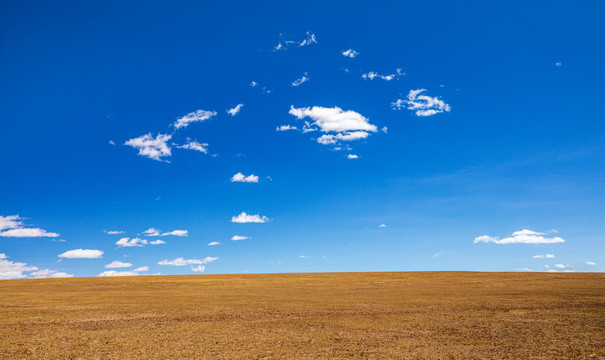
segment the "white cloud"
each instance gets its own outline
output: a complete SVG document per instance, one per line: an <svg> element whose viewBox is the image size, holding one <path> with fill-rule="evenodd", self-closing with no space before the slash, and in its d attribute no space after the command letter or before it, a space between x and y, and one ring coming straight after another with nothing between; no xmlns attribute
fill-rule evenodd
<svg viewBox="0 0 605 360"><path fill-rule="evenodd" d="M238 105L230 109L226 112L232 116L234 116L240 112L242 107L245 105L243 104L238 104Z"/></svg>
<svg viewBox="0 0 605 360"><path fill-rule="evenodd" d="M191 266L191 270L195 272L204 272L205 270L205 266L201 265L196 266L198 267Z"/></svg>
<svg viewBox="0 0 605 360"><path fill-rule="evenodd" d="M46 269L42 269L31 273L30 276L33 278L67 278L74 277L74 275L63 272L62 272L55 270Z"/></svg>
<svg viewBox="0 0 605 360"><path fill-rule="evenodd" d="M86 258L88 259L101 258L104 252L100 250L88 249L73 249L75 250L70 250L58 255L58 257L62 258L71 259Z"/></svg>
<svg viewBox="0 0 605 360"><path fill-rule="evenodd" d="M378 226L380 227L378 228L385 228L388 226L384 224L382 224Z"/></svg>
<svg viewBox="0 0 605 360"><path fill-rule="evenodd" d="M233 176L230 180L232 182L239 182L254 183L258 183L259 179L259 177L253 174L246 176L240 172L239 172Z"/></svg>
<svg viewBox="0 0 605 360"><path fill-rule="evenodd" d="M251 81L250 85L251 87L255 87L258 86L258 83L254 81Z"/></svg>
<svg viewBox="0 0 605 360"><path fill-rule="evenodd" d="M190 113L178 119L173 125L177 129L186 127L190 124L196 122L201 122L210 119L218 113L215 111L198 110Z"/></svg>
<svg viewBox="0 0 605 360"><path fill-rule="evenodd" d="M0 216L0 230L19 228L22 228L23 226L22 218L19 217L19 215L11 215L9 216Z"/></svg>
<svg viewBox="0 0 605 360"><path fill-rule="evenodd" d="M265 223L269 221L269 218L265 216L255 215L249 215L245 212L243 212L237 216L232 217L231 222L238 223Z"/></svg>
<svg viewBox="0 0 605 360"><path fill-rule="evenodd" d="M235 241L239 241L249 239L249 237L245 236L236 235L232 237L231 240Z"/></svg>
<svg viewBox="0 0 605 360"><path fill-rule="evenodd" d="M341 54L346 57L353 58L354 58L360 54L356 51L352 49L347 49L349 50L343 51L342 50Z"/></svg>
<svg viewBox="0 0 605 360"><path fill-rule="evenodd" d="M0 216L0 230L6 230L4 231L0 231L0 237L30 238L35 237L57 237L61 234L51 232L38 228L24 228L23 222L24 218L22 218L18 215L11 215L9 216Z"/></svg>
<svg viewBox="0 0 605 360"><path fill-rule="evenodd" d="M310 32L306 33L307 37L302 40L293 40L283 39L285 34L280 34L280 38L282 38L274 48L275 51L285 50L291 45L296 44L300 47L302 47L318 43L315 34Z"/></svg>
<svg viewBox="0 0 605 360"><path fill-rule="evenodd" d="M591 261L588 261L584 264L594 266L598 265L596 263Z"/></svg>
<svg viewBox="0 0 605 360"><path fill-rule="evenodd" d="M102 277L121 276L136 276L141 275L140 272L145 272L149 270L149 266L142 266L144 267L139 267L132 270L126 271L117 271L113 270L105 271L99 274L98 276ZM113 266L116 267L126 267L124 266ZM133 264L129 264L130 267ZM105 266L106 268L110 266Z"/></svg>
<svg viewBox="0 0 605 360"><path fill-rule="evenodd" d="M418 89L416 90L411 90L408 95L406 100L398 99L391 104L393 109L398 110L405 108L414 111L416 115L421 117L434 115L440 113L451 111L451 107L443 101L437 97L432 97L425 95L421 95L427 89Z"/></svg>
<svg viewBox="0 0 605 360"><path fill-rule="evenodd" d="M570 267L574 267L574 265L564 264L555 264L554 267L561 269L569 268Z"/></svg>
<svg viewBox="0 0 605 360"><path fill-rule="evenodd" d="M220 245L220 242L214 241L207 244L209 246L213 246Z"/></svg>
<svg viewBox="0 0 605 360"><path fill-rule="evenodd" d="M546 271L548 272L552 272L550 273L554 272L558 272L558 271L554 269L550 269L548 270Z"/></svg>
<svg viewBox="0 0 605 360"><path fill-rule="evenodd" d="M105 268L122 268L134 266L132 265L134 264L122 262L117 260L114 261L106 265L105 264Z"/></svg>
<svg viewBox="0 0 605 360"><path fill-rule="evenodd" d="M299 258L304 259L304 258L308 258L308 256L304 255L300 255Z"/></svg>
<svg viewBox="0 0 605 360"><path fill-rule="evenodd" d="M347 157L349 159L358 159L358 156L354 154L348 154Z"/></svg>
<svg viewBox="0 0 605 360"><path fill-rule="evenodd" d="M207 257L203 259L185 259L182 257L178 257L180 258L176 258L173 260L162 260L158 262L158 265L176 266L197 265L201 265L209 263L219 259L218 257Z"/></svg>
<svg viewBox="0 0 605 360"><path fill-rule="evenodd" d="M188 236L188 230L174 230L169 232L165 232L163 233L158 229L156 229L152 227L148 229L143 232L147 236L168 236L170 235L175 236L179 236L183 237L184 236Z"/></svg>
<svg viewBox="0 0 605 360"><path fill-rule="evenodd" d="M188 138L188 142L186 144L179 146L176 147L178 148L187 149L196 151L204 153L208 153L208 148L207 150L208 144L206 143L200 143L196 141L190 140Z"/></svg>
<svg viewBox="0 0 605 360"><path fill-rule="evenodd" d="M529 268L515 268L515 271L529 272L533 271Z"/></svg>
<svg viewBox="0 0 605 360"><path fill-rule="evenodd" d="M319 43L317 42L315 34L314 34L310 32L306 32L307 38L306 38L299 43L299 47L307 46L309 45L315 44Z"/></svg>
<svg viewBox="0 0 605 360"><path fill-rule="evenodd" d="M325 145L336 144L340 141L351 141L366 138L370 135L369 132L377 132L377 127L369 122L369 119L354 111L350 110L344 111L339 107L327 108L318 106L301 108L295 108L292 105L288 113L299 119L303 119L307 117L311 118L314 122L305 122L302 133L320 130L327 133L333 132L337 134L325 134L318 138L317 142Z"/></svg>
<svg viewBox="0 0 605 360"><path fill-rule="evenodd" d="M113 231L104 230L105 233L110 235L117 234L122 234L125 232L123 231L119 231L111 230Z"/></svg>
<svg viewBox="0 0 605 360"><path fill-rule="evenodd" d="M149 270L149 266L143 266L141 267L136 268L132 271L139 272L144 272Z"/></svg>
<svg viewBox="0 0 605 360"><path fill-rule="evenodd" d="M310 79L311 78L307 77L307 73L305 72L303 76L300 78L293 81L291 85L295 87L297 87L303 84L304 83L309 81Z"/></svg>
<svg viewBox="0 0 605 360"><path fill-rule="evenodd" d="M130 239L129 237L126 237L119 239L115 244L119 246L120 247L142 247L147 244L148 244L147 240L146 240L139 238L134 238Z"/></svg>
<svg viewBox="0 0 605 360"><path fill-rule="evenodd" d="M50 232L46 232L48 231L38 228L20 228L18 229L13 229L0 232L0 237L9 237L22 238L43 237L57 237L61 234Z"/></svg>
<svg viewBox="0 0 605 360"><path fill-rule="evenodd" d="M6 260L9 257L5 254L0 252L0 280L9 279L16 279L25 278L28 276L23 272L28 272L38 270L38 268L34 266L30 266L25 263L17 262Z"/></svg>
<svg viewBox="0 0 605 360"><path fill-rule="evenodd" d="M531 257L533 258L555 258L555 255L553 254L546 254L544 255L535 255Z"/></svg>
<svg viewBox="0 0 605 360"><path fill-rule="evenodd" d="M556 62L555 65L557 67L561 67L562 66L562 62L558 61L560 62Z"/></svg>
<svg viewBox="0 0 605 360"><path fill-rule="evenodd" d="M480 236L474 239L474 243L485 242L485 243L492 242L498 244L548 244L561 243L566 241L560 237L556 237L548 238L544 237L545 233L537 232L525 229L524 230L513 232L512 236L501 239L497 237L493 237L486 235Z"/></svg>
<svg viewBox="0 0 605 360"><path fill-rule="evenodd" d="M172 135L166 134L158 134L155 138L149 133L139 137L131 139L125 142L124 145L130 146L139 150L138 155L146 157L155 160L168 162L167 160L163 160L162 158L171 156L171 148L167 143L172 137Z"/></svg>
<svg viewBox="0 0 605 360"><path fill-rule="evenodd" d="M277 126L276 131L284 131L293 130L297 130L297 127L289 125L282 125L278 127Z"/></svg>
<svg viewBox="0 0 605 360"><path fill-rule="evenodd" d="M563 272L575 272L575 270L569 269L565 269L567 270L563 270Z"/></svg>
<svg viewBox="0 0 605 360"><path fill-rule="evenodd" d="M385 126L383 126L380 130L385 133L389 132L388 131L388 128Z"/></svg>
<svg viewBox="0 0 605 360"><path fill-rule="evenodd" d="M163 244L167 243L165 241L157 239L158 240L155 240L148 242L152 245L156 245Z"/></svg>
<svg viewBox="0 0 605 360"><path fill-rule="evenodd" d="M116 144L113 140L109 140L109 142L108 143L115 146Z"/></svg>
<svg viewBox="0 0 605 360"><path fill-rule="evenodd" d="M401 71L403 70L398 68L397 70L396 68L396 73L384 75L378 73L373 71L366 73L362 74L362 78L365 79L373 80L376 78L381 79L386 81L390 81L398 78L405 75L406 74Z"/></svg>

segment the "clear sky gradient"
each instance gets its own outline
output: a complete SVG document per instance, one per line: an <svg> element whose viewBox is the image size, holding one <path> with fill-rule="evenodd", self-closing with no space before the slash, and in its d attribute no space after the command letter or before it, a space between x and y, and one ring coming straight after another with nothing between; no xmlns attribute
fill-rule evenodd
<svg viewBox="0 0 605 360"><path fill-rule="evenodd" d="M268 272L474 270L483 271L603 271L605 260L605 3L598 1L427 2L423 1L361 2L60 1L46 2L1 1L0 12L0 278L115 275Z"/></svg>

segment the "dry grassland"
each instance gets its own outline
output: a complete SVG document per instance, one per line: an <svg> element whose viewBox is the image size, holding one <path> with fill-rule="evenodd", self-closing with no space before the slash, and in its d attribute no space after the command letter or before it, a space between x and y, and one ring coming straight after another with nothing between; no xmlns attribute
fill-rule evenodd
<svg viewBox="0 0 605 360"><path fill-rule="evenodd" d="M455 272L406 272L400 273L349 273L166 276L107 278L39 279L0 281L0 359L300 359L385 358L408 359L605 359L605 274L485 273Z"/></svg>

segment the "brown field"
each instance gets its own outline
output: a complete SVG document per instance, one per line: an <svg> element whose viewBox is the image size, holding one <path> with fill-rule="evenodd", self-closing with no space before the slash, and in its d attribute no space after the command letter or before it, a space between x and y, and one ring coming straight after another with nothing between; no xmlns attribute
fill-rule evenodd
<svg viewBox="0 0 605 360"><path fill-rule="evenodd" d="M453 272L405 272L401 273L348 273L164 276L108 278L36 279L0 281L0 359L187 359L196 358L229 359L387 358L406 359L605 359L605 274L487 273Z"/></svg>

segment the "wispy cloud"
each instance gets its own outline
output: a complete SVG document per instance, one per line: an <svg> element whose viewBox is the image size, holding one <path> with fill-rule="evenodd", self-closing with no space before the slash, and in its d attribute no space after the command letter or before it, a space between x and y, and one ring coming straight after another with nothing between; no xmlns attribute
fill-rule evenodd
<svg viewBox="0 0 605 360"><path fill-rule="evenodd" d="M176 258L173 260L162 260L158 262L158 265L171 266L176 266L197 265L201 265L209 263L215 261L219 259L218 257L207 257L203 259L185 259L182 257L178 257L180 258Z"/></svg>
<svg viewBox="0 0 605 360"><path fill-rule="evenodd" d="M184 128L191 124L191 123L204 121L216 116L217 112L213 111L197 110L186 115L178 119L173 125L177 129Z"/></svg>
<svg viewBox="0 0 605 360"><path fill-rule="evenodd" d="M360 54L356 51L352 49L347 49L349 50L343 51L342 50L341 54L346 57L353 58L354 58Z"/></svg>
<svg viewBox="0 0 605 360"><path fill-rule="evenodd" d="M199 265L195 267L193 266L191 266L191 270L195 272L204 272L205 270L205 266L201 265Z"/></svg>
<svg viewBox="0 0 605 360"><path fill-rule="evenodd" d="M515 271L527 272L531 272L533 270L529 268L515 268Z"/></svg>
<svg viewBox="0 0 605 360"><path fill-rule="evenodd" d="M138 155L146 157L155 160L169 162L169 161L162 159L171 156L171 148L167 143L172 137L172 135L166 134L158 134L155 138L149 133L142 136L128 140L123 144L139 150Z"/></svg>
<svg viewBox="0 0 605 360"><path fill-rule="evenodd" d="M291 85L295 87L297 87L310 80L310 78L306 75L309 75L305 72L303 76L300 78L293 81Z"/></svg>
<svg viewBox="0 0 605 360"><path fill-rule="evenodd" d="M403 70L398 68L395 73L383 75L373 71L368 72L361 75L363 79L372 80L377 79L381 79L387 81L395 80L405 75L406 74L401 71Z"/></svg>
<svg viewBox="0 0 605 360"><path fill-rule="evenodd" d="M133 238L125 237L120 239L115 243L115 244L119 246L120 247L143 247L144 245L148 244L147 240L139 238Z"/></svg>
<svg viewBox="0 0 605 360"><path fill-rule="evenodd" d="M114 261L106 265L105 264L105 268L124 268L133 266L133 264L131 263L122 262L117 260Z"/></svg>
<svg viewBox="0 0 605 360"><path fill-rule="evenodd" d="M104 233L107 234L111 235L116 234L122 234L125 232L123 231L111 230L107 231L109 230L104 230Z"/></svg>
<svg viewBox="0 0 605 360"><path fill-rule="evenodd" d="M588 261L584 264L592 266L596 266L597 265L596 263L591 261Z"/></svg>
<svg viewBox="0 0 605 360"><path fill-rule="evenodd" d="M209 145L206 143L200 143L196 141L190 140L188 138L187 142L183 145L179 146L176 147L178 148L187 149L196 151L204 153L208 152L207 146Z"/></svg>
<svg viewBox="0 0 605 360"><path fill-rule="evenodd" d="M276 131L282 131L297 130L297 127L289 125L281 125L276 128Z"/></svg>
<svg viewBox="0 0 605 360"><path fill-rule="evenodd" d="M561 243L566 241L560 237L556 237L548 238L544 237L545 233L524 229L524 230L513 232L512 236L501 239L497 237L493 237L486 235L480 236L474 239L474 243L484 242L485 243L492 242L498 244L548 244Z"/></svg>
<svg viewBox="0 0 605 360"><path fill-rule="evenodd" d="M542 258L555 258L555 255L553 254L545 254L543 255L535 255L531 257L537 259Z"/></svg>
<svg viewBox="0 0 605 360"><path fill-rule="evenodd" d="M306 32L306 38L299 40L288 39L285 34L280 34L280 39L277 45L275 45L273 49L276 51L284 50L288 49L291 45L296 45L300 47L308 46L313 44L317 44L318 42L316 38L316 35L310 32Z"/></svg>
<svg viewBox="0 0 605 360"><path fill-rule="evenodd" d="M233 177L229 180L232 182L237 182L254 183L258 183L259 179L259 177L253 174L246 176L240 172L236 173L238 174L233 175Z"/></svg>
<svg viewBox="0 0 605 360"><path fill-rule="evenodd" d="M75 250L70 250L58 255L59 258L72 259L77 259L81 258L84 259L88 259L101 258L104 252L100 250L90 249L73 249Z"/></svg>
<svg viewBox="0 0 605 360"><path fill-rule="evenodd" d="M17 215L10 215L8 216L0 216L0 230L5 230L0 232L0 237L26 238L43 237L58 237L61 235L59 233L49 232L45 230L38 228L25 228L22 220L26 218L22 218Z"/></svg>
<svg viewBox="0 0 605 360"><path fill-rule="evenodd" d="M102 277L123 276L136 276L141 275L140 272L144 272L149 270L149 266L144 266L128 271L118 271L114 270L104 271L97 276Z"/></svg>
<svg viewBox="0 0 605 360"><path fill-rule="evenodd" d="M407 99L398 99L391 104L394 110L400 110L405 108L414 111L417 116L424 117L451 111L451 107L438 97L432 97L421 94L427 91L426 89L418 89L416 90L411 90L407 96Z"/></svg>
<svg viewBox="0 0 605 360"><path fill-rule="evenodd" d="M245 236L236 235L232 237L231 240L235 241L239 241L249 239L249 237Z"/></svg>
<svg viewBox="0 0 605 360"><path fill-rule="evenodd" d="M57 270L46 269L42 269L31 273L29 277L36 278L69 278L74 277L74 275L63 272L61 272Z"/></svg>
<svg viewBox="0 0 605 360"><path fill-rule="evenodd" d="M175 230L168 232L163 232L163 233L158 229L152 227L148 229L143 232L146 236L179 236L183 237L184 236L188 236L188 230Z"/></svg>
<svg viewBox="0 0 605 360"><path fill-rule="evenodd" d="M220 242L214 241L207 244L209 246L215 246L220 245Z"/></svg>
<svg viewBox="0 0 605 360"><path fill-rule="evenodd" d="M244 105L245 104L239 104L235 106L235 107L228 110L227 111L228 114L232 116L234 116L238 114L241 110Z"/></svg>

